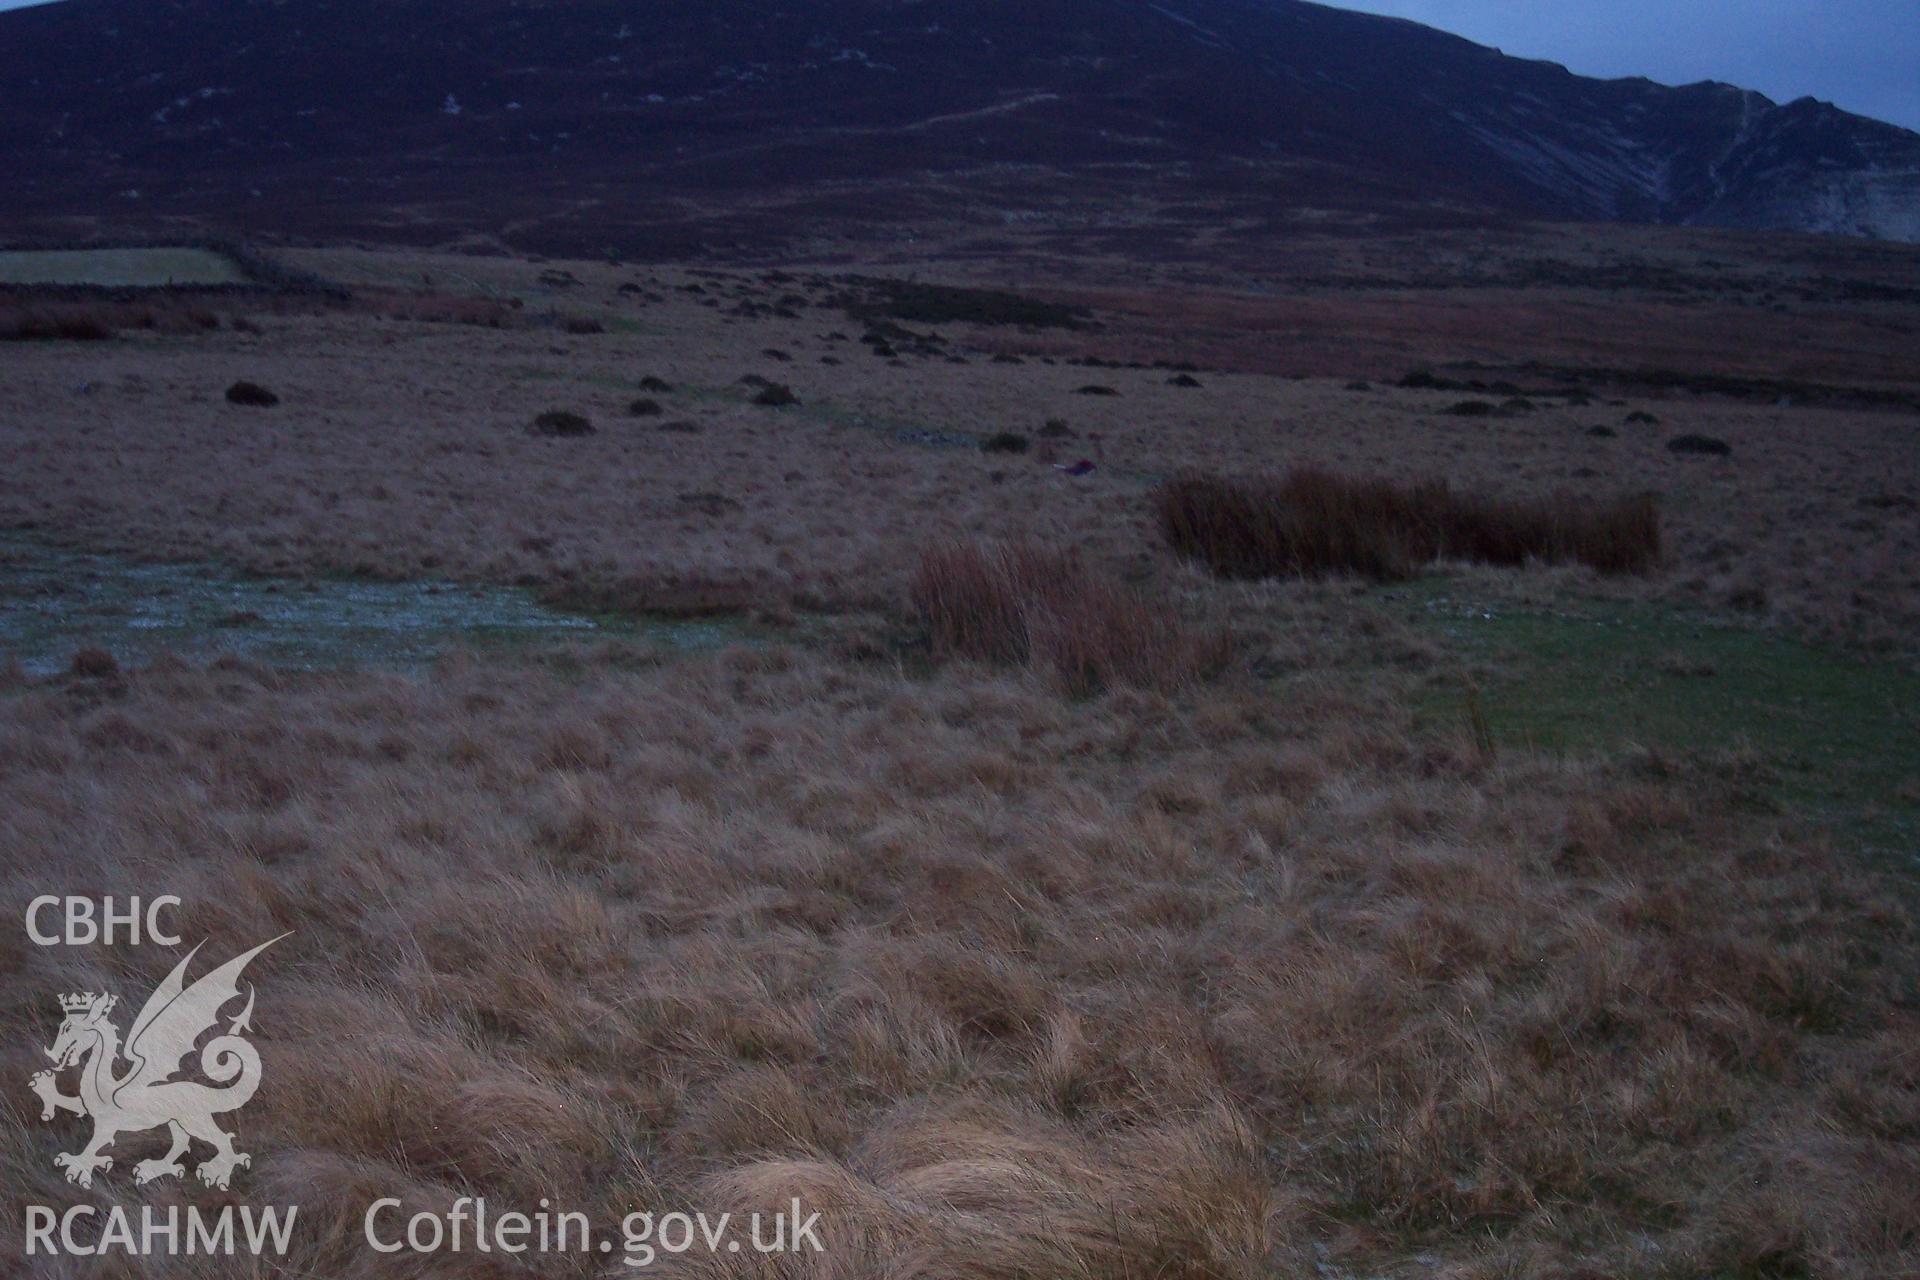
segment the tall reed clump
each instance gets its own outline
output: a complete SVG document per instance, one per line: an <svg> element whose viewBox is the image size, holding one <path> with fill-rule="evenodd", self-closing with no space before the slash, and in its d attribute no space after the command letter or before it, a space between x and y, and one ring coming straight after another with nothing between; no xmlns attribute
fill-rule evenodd
<svg viewBox="0 0 1920 1280"><path fill-rule="evenodd" d="M1025 544L1000 545L954 542L924 548L910 591L914 611L929 636L936 657L1034 668L1054 677L1068 691L1081 696L1119 685L1167 690L1219 672L1231 657L1231 640L1224 633L1196 628L1141 594L1090 569L1075 555Z"/></svg>
<svg viewBox="0 0 1920 1280"><path fill-rule="evenodd" d="M1401 580L1435 559L1450 558L1500 565L1521 565L1531 559L1582 563L1608 574L1647 572L1659 562L1662 546L1660 516L1654 500L1645 494L1596 503L1568 493L1532 500L1502 498L1433 481L1407 485L1351 478L1315 468L1297 468L1282 476L1231 478L1194 473L1167 480L1157 492L1157 518L1166 541L1180 555L1198 561L1219 576L1239 579L1352 573L1378 580Z"/></svg>

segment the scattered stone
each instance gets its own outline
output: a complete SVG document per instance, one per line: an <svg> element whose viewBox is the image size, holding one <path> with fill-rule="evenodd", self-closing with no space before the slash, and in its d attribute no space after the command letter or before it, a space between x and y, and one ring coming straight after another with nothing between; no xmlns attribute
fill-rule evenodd
<svg viewBox="0 0 1920 1280"><path fill-rule="evenodd" d="M227 390L225 394L227 402L236 405L254 407L272 407L279 403L280 399L275 393L260 385L243 379L234 383Z"/></svg>
<svg viewBox="0 0 1920 1280"><path fill-rule="evenodd" d="M1723 457L1731 455L1731 446L1723 440L1713 437L1695 434L1686 434L1672 438L1667 445L1670 452L1681 454Z"/></svg>
<svg viewBox="0 0 1920 1280"><path fill-rule="evenodd" d="M595 433L594 425L584 416L573 412L561 410L550 410L539 415L528 430L534 435L551 438L565 438L589 436Z"/></svg>
<svg viewBox="0 0 1920 1280"><path fill-rule="evenodd" d="M678 500L683 506L706 515L715 517L740 510L740 504L722 494L711 492L684 492L678 495Z"/></svg>

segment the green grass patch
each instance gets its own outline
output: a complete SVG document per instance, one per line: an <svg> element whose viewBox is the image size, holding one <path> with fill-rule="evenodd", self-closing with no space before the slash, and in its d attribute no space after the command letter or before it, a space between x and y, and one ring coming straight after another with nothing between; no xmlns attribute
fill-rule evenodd
<svg viewBox="0 0 1920 1280"><path fill-rule="evenodd" d="M1570 600L1550 609L1512 606L1462 594L1460 583L1441 580L1386 594L1422 629L1438 635L1463 666L1462 676L1431 687L1416 710L1427 725L1473 729L1468 686L1477 683L1479 711L1497 749L1581 754L1622 752L1637 747L1696 759L1743 762L1739 783L1756 800L1815 820L1865 851L1911 871L1920 869L1920 674L1840 649L1668 608L1594 600Z"/></svg>
<svg viewBox="0 0 1920 1280"><path fill-rule="evenodd" d="M191 247L146 247L109 249L0 251L0 284L36 286L91 286L107 288L141 288L177 285L205 286L247 284L248 277L235 261L213 250Z"/></svg>

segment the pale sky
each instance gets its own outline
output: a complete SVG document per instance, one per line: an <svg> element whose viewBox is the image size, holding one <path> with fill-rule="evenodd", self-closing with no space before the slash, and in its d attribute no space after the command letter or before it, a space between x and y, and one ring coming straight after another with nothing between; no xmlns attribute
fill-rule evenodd
<svg viewBox="0 0 1920 1280"><path fill-rule="evenodd" d="M1558 61L1579 74L1609 77L1640 75L1671 85L1716 79L1757 90L1781 102L1812 95L1846 109L1920 130L1920 0L1333 0L1338 7L1409 18L1521 56Z"/></svg>
<svg viewBox="0 0 1920 1280"><path fill-rule="evenodd" d="M1340 0L1340 7L1409 18L1521 56L1559 61L1577 73L1609 77L1639 75L1674 85L1712 78L1756 89L1782 102L1811 94L1847 109L1920 130L1920 0ZM0 0L0 9L18 8L45 0Z"/></svg>

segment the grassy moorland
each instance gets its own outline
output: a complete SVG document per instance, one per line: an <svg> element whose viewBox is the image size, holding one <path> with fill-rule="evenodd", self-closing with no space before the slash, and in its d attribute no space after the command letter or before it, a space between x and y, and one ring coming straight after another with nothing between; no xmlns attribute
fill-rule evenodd
<svg viewBox="0 0 1920 1280"><path fill-rule="evenodd" d="M84 654L60 675L0 675L0 870L11 905L43 891L178 893L185 934L223 956L292 929L258 976L263 1089L236 1122L254 1155L243 1195L302 1207L294 1275L476 1275L496 1261L374 1257L357 1232L374 1196L440 1209L466 1194L524 1210L544 1198L611 1224L634 1210L819 1208L829 1252L783 1265L702 1252L660 1262L663 1275L849 1277L1890 1277L1920 1266L1920 1021L1914 1016L1912 627L1920 617L1912 412L1880 403L1786 404L1593 384L1480 391L1351 375L1295 380L1253 367L1130 368L1139 315L1033 311L904 288L910 320L838 277L337 253L332 274L419 281L418 294L84 342L20 343L0 384L0 520L42 544L247 574L275 589L350 579L478 583L633 624L598 636L302 671L247 657ZM0 932L0 1074L40 1070L59 991L148 989L177 958L159 948L42 951ZM1214 574L1165 530L1169 486L1206 472L1254 490L1252 534L1209 506L1206 543L1278 555L1281 572ZM73 1196L50 1161L78 1132L19 1087L0 1093L7 1210ZM1299 466L1371 483L1365 505L1283 506ZM725 623L742 643L677 648L648 635L642 619ZM124 1204L179 1194L128 1179L141 1139L90 1195ZM605 1258L540 1259L535 1274L606 1275ZM239 378L273 389L275 406L228 403ZM1349 545L1386 549L1383 574L1338 559ZM1721 439L1728 454L1674 453L1679 434ZM1539 297L1565 323L1594 299Z"/></svg>

